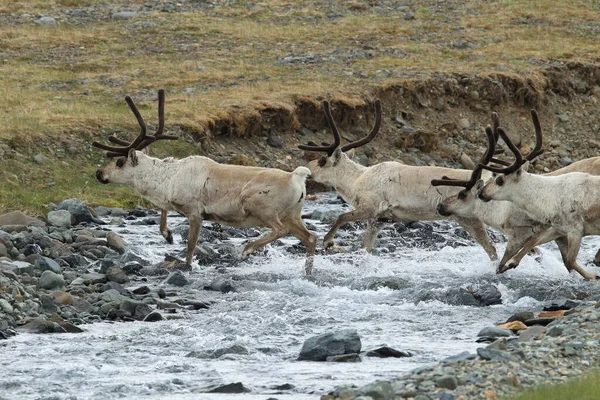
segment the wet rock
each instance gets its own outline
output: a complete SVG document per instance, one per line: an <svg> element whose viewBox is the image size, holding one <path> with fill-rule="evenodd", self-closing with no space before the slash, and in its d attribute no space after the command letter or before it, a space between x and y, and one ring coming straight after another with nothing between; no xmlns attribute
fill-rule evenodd
<svg viewBox="0 0 600 400"><path fill-rule="evenodd" d="M278 136L271 130L270 130L268 135L267 142L268 145L274 148L282 148L284 147L284 143L282 139Z"/></svg>
<svg viewBox="0 0 600 400"><path fill-rule="evenodd" d="M87 207L84 202L78 199L74 198L62 201L57 207L57 210L64 210L68 211L71 215L72 220L71 221L72 225L76 225L83 222L94 222L94 218Z"/></svg>
<svg viewBox="0 0 600 400"><path fill-rule="evenodd" d="M506 337L510 337L513 335L511 331L507 329L503 329L495 327L487 327L480 330L480 332L476 335L479 337L488 337L493 338Z"/></svg>
<svg viewBox="0 0 600 400"><path fill-rule="evenodd" d="M349 329L330 333L327 333L310 338L304 342L298 360L319 361L324 361L330 356L355 353L359 353L361 348L361 341L356 330Z"/></svg>
<svg viewBox="0 0 600 400"><path fill-rule="evenodd" d="M233 284L230 279L218 278L214 279L209 285L204 287L205 290L209 290L216 291L224 293L226 293L234 291L234 287Z"/></svg>
<svg viewBox="0 0 600 400"><path fill-rule="evenodd" d="M34 264L36 268L42 271L50 271L55 273L56 274L60 274L62 273L62 269L59 264L55 261L47 257L41 256L36 260Z"/></svg>
<svg viewBox="0 0 600 400"><path fill-rule="evenodd" d="M132 293L140 295L142 295L150 293L150 288L147 286L142 286L133 290Z"/></svg>
<svg viewBox="0 0 600 400"><path fill-rule="evenodd" d="M124 254L126 249L126 245L122 238L116 233L111 231L107 234L106 238L108 245L108 247L114 250L118 253L120 254Z"/></svg>
<svg viewBox="0 0 600 400"><path fill-rule="evenodd" d="M387 358L397 358L410 357L413 355L409 352L405 352L397 350L386 346L384 346L379 348L372 350L366 352L366 356L370 357Z"/></svg>
<svg viewBox="0 0 600 400"><path fill-rule="evenodd" d="M150 313L142 320L145 322L155 322L160 321L164 319L162 315L158 312L155 311Z"/></svg>
<svg viewBox="0 0 600 400"><path fill-rule="evenodd" d="M40 318L36 318L17 328L18 331L30 333L64 333L67 331L57 323Z"/></svg>
<svg viewBox="0 0 600 400"><path fill-rule="evenodd" d="M486 306L500 304L502 303L501 293L496 286L492 285L486 285L473 288L471 291L474 297L481 305Z"/></svg>
<svg viewBox="0 0 600 400"><path fill-rule="evenodd" d="M533 312L519 312L517 313L516 313L508 319L507 320L506 322L521 321L523 322L530 319L533 319L535 316Z"/></svg>
<svg viewBox="0 0 600 400"><path fill-rule="evenodd" d="M76 297L72 297L72 304L71 304L78 312L87 313L91 313L94 311L94 307L90 302L83 298Z"/></svg>
<svg viewBox="0 0 600 400"><path fill-rule="evenodd" d="M348 354L332 356L328 356L326 359L327 362L337 362L341 363L354 362L362 362L362 360L359 354L354 353L352 354Z"/></svg>
<svg viewBox="0 0 600 400"><path fill-rule="evenodd" d="M164 280L165 285L166 284L178 286L186 286L186 285L190 284L189 280L184 276L182 272L178 271L176 271L172 273Z"/></svg>
<svg viewBox="0 0 600 400"><path fill-rule="evenodd" d="M203 391L206 393L247 393L251 391L243 386L242 382L238 382L234 383L223 385L207 388Z"/></svg>
<svg viewBox="0 0 600 400"><path fill-rule="evenodd" d="M126 264L130 262L136 262L142 266L146 266L150 265L150 262L142 256L137 253L137 250L130 248L128 248L119 260L121 264Z"/></svg>
<svg viewBox="0 0 600 400"><path fill-rule="evenodd" d="M9 302L7 300L0 298L0 311L1 311L8 314L12 314L13 312L13 308Z"/></svg>
<svg viewBox="0 0 600 400"><path fill-rule="evenodd" d="M38 281L38 286L43 289L58 289L64 287L65 283L63 276L48 270L45 270L41 275Z"/></svg>
<svg viewBox="0 0 600 400"><path fill-rule="evenodd" d="M129 278L121 268L117 266L112 266L107 269L107 270L105 275L107 279L107 280L121 284L129 282Z"/></svg>
<svg viewBox="0 0 600 400"><path fill-rule="evenodd" d="M185 300L183 303L184 306L189 306L193 308L195 310L204 309L208 309L209 307L210 306L206 303L198 300Z"/></svg>
<svg viewBox="0 0 600 400"><path fill-rule="evenodd" d="M142 270L143 266L137 262L133 261L125 264L122 268L124 272L128 275L133 275L140 274L141 270Z"/></svg>
<svg viewBox="0 0 600 400"><path fill-rule="evenodd" d="M50 211L47 217L48 223L53 226L65 229L71 229L71 221L72 217L70 213L66 210L59 210L57 211Z"/></svg>

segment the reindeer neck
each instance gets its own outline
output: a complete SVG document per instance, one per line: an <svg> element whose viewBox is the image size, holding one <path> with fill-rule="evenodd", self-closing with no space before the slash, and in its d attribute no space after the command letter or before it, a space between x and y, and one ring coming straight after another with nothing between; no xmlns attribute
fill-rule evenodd
<svg viewBox="0 0 600 400"><path fill-rule="evenodd" d="M520 191L509 192L509 196L508 200L527 212L531 217L542 221L546 219L546 213L553 213L552 209L552 205L556 199L543 197L542 193L548 193L547 187L555 182L551 179L523 171L519 183Z"/></svg>
<svg viewBox="0 0 600 400"><path fill-rule="evenodd" d="M483 219L486 224L494 228L502 231L504 225L511 212L510 208L513 208L513 203L506 201L496 201L484 202L479 200L474 203L475 212L474 215Z"/></svg>
<svg viewBox="0 0 600 400"><path fill-rule="evenodd" d="M343 158L339 161L339 165L335 169L335 179L333 179L333 187L341 194L344 199L348 196L353 197L353 192L357 189L353 183L369 168L347 158Z"/></svg>

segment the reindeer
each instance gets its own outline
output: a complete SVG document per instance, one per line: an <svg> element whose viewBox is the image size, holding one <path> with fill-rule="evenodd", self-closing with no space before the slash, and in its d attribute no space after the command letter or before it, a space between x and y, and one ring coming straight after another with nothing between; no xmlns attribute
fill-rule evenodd
<svg viewBox="0 0 600 400"><path fill-rule="evenodd" d="M456 215L466 217L480 216L487 225L500 231L507 237L508 241L506 249L497 269L497 273L502 273L517 266L522 258L513 258L529 239L546 230L549 226L542 223L532 218L523 210L513 203L504 201L481 202L476 196L485 183L480 178L483 167L476 165L469 181L461 181L444 179L431 181L433 186L448 185L461 186L465 188L457 194L446 199L438 206L438 212L443 216ZM577 171L589 173L593 175L600 175L600 157L587 158L547 174L545 176L555 176ZM524 158L530 163L542 153L542 131L538 115L535 110L530 110L536 134L536 144L533 150ZM497 114L493 112L492 117L494 127L485 129L488 136L488 148L486 155L494 151L495 142L498 138L497 129L499 125L499 119ZM489 159L484 156L478 164L486 164L490 161L500 162L495 159ZM595 256L595 262L600 261L600 250ZM563 246L563 242L559 240L557 244L559 248ZM524 251L519 255L524 256Z"/></svg>
<svg viewBox="0 0 600 400"><path fill-rule="evenodd" d="M193 156L182 159L167 158L161 159L150 157L141 151L157 140L174 140L176 136L163 135L165 93L161 89L158 93L159 126L153 135L146 135L147 128L144 120L130 97L126 96L126 102L136 117L141 128L140 134L130 143L110 135L109 140L120 147L94 142L93 146L107 151L107 158L119 157L116 162L100 168L96 173L97 180L104 184L113 183L130 185L143 197L162 210L161 233L163 232L163 217L166 225L166 210L179 211L188 218L190 226L187 248L186 266L191 266L203 220L211 221L235 227L270 227L270 233L246 245L242 253L242 258L246 258L255 250L289 233L299 239L307 249L307 259L305 265L305 274L311 275L317 237L308 231L301 218L301 210L306 196L305 181L311 171L302 165L291 172L276 169L220 164L207 157Z"/></svg>
<svg viewBox="0 0 600 400"><path fill-rule="evenodd" d="M515 264L533 247L556 239L563 260L568 270L575 270L586 279L593 280L598 277L582 269L577 262L577 257L583 236L600 234L600 177L581 172L571 172L552 176L530 174L522 167L527 161L502 128L498 128L498 133L515 156L515 161L506 167L495 167L479 163L480 167L498 174L481 187L477 197L486 202L493 200L510 201L526 212L528 216L546 226L546 229L529 238L518 253L508 261L508 265ZM587 162L582 165L591 165Z"/></svg>
<svg viewBox="0 0 600 400"><path fill-rule="evenodd" d="M368 252L372 250L377 234L385 223L395 221L438 220L443 218L436 211L438 204L446 198L457 193L458 189L451 187L436 188L430 184L432 177L446 175L456 179L465 179L471 174L471 170L460 170L438 167L420 167L404 165L398 162L383 162L367 168L351 160L346 153L371 141L380 130L382 114L380 100L375 100L376 118L375 124L369 135L340 147L341 137L331 114L329 102L323 101L322 106L328 125L333 135L334 143L319 146L312 142L298 147L302 150L316 152L325 152L327 155L307 163L313 180L334 187L344 200L353 206L354 210L340 215L324 238L324 248L333 247L333 238L340 226L348 222L362 220L368 220L367 231L363 239L363 246ZM484 249L492 261L497 259L496 251L480 218L472 217L453 217Z"/></svg>

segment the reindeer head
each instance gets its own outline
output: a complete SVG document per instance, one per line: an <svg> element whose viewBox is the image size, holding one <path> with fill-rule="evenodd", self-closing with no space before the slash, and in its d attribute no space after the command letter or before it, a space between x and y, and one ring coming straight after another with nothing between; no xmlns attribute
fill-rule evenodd
<svg viewBox="0 0 600 400"><path fill-rule="evenodd" d="M464 217L469 217L473 216L474 208L474 202L477 201L477 193L484 183L481 177L483 170L482 165L486 165L492 160L495 153L496 138L494 133L497 128L497 114L493 113L494 129L488 126L485 131L488 139L488 146L486 151L472 171L470 179L466 181L453 179L444 176L439 180L431 180L432 186L456 186L465 187L458 194L449 197L437 206L437 211L440 215L445 216L457 215Z"/></svg>
<svg viewBox="0 0 600 400"><path fill-rule="evenodd" d="M298 145L299 148L306 151L325 152L327 155L315 160L309 162L308 167L311 172L311 178L318 182L331 185L335 183L336 177L341 167L349 162L353 154L351 150L367 144L376 136L380 129L382 116L381 103L379 99L375 100L376 118L374 127L368 135L360 139L340 147L341 137L332 116L330 108L330 104L327 100L322 102L323 110L334 139L334 143L324 143L320 146L313 142L309 142L305 145Z"/></svg>
<svg viewBox="0 0 600 400"><path fill-rule="evenodd" d="M119 157L116 161L101 168L96 171L96 177L100 183L106 184L111 183L115 183L128 184L133 182L140 166L144 164L149 157L141 151L157 140L177 140L178 136L163 135L164 127L164 115L165 95L164 90L160 89L158 93L158 117L159 121L157 131L152 135L147 135L147 128L144 120L130 96L125 97L126 101L139 123L141 130L139 135L131 142L124 141L118 138L113 135L109 136L109 141L124 147L111 146L96 142L93 142L93 146L107 151L106 155L109 158Z"/></svg>
<svg viewBox="0 0 600 400"><path fill-rule="evenodd" d="M527 174L525 164L532 161L543 152L542 147L542 131L537 112L531 109L531 114L533 122L535 128L536 144L533 150L524 158L519 149L515 146L502 128L497 129L498 133L502 138L510 150L515 156L515 161L510 165L503 167L495 167L479 164L485 169L492 171L498 175L485 184L479 192L478 196L482 201L499 200L510 200L512 194L519 191L517 187L523 175Z"/></svg>

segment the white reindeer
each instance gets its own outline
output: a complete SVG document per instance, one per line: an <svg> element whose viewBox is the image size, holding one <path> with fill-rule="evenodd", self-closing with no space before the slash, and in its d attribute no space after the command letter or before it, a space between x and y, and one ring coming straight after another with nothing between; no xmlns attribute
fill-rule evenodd
<svg viewBox="0 0 600 400"><path fill-rule="evenodd" d="M531 238L545 231L550 227L532 218L522 209L512 202L502 201L481 202L476 196L485 183L480 178L482 167L476 166L469 181L449 181L444 179L431 181L433 185L453 185L466 187L457 194L446 199L438 206L438 212L444 216L481 217L487 225L502 232L508 239L507 247L497 269L497 273L502 273L518 265L525 253L519 251ZM600 175L600 157L594 157L579 161L544 175L549 176L555 176L577 171L589 173L593 175ZM542 141L542 133L537 112L533 109L531 112L536 134L536 144L534 150L525 157L527 161L532 161L541 153ZM499 125L497 113L493 113L494 132ZM566 249L563 239L558 239L557 245ZM495 147L495 142L489 141L488 150ZM595 256L595 262L600 262L600 250ZM519 258L512 258L519 253Z"/></svg>
<svg viewBox="0 0 600 400"><path fill-rule="evenodd" d="M105 166L96 172L97 179L103 184L114 183L130 185L142 196L164 212L161 221L161 233L166 226L166 210L178 211L189 219L190 229L188 239L186 265L191 265L203 221L208 220L235 227L270 227L271 232L255 241L248 243L242 253L243 259L257 249L289 233L299 239L307 249L306 274L311 274L317 238L307 230L301 218L301 210L306 195L305 181L311 172L305 167L298 167L292 173L276 169L220 164L206 157L192 156L182 159L158 159L149 156L140 151L156 140L165 139L172 140L178 137L162 135L164 127L164 90L159 92L159 125L154 135L146 135L146 124L130 97L125 98L141 127L141 132L135 140L130 143L111 136L109 140L124 147L116 147L94 142L94 146L108 151L107 158L119 157L116 162ZM162 226L164 217L165 227Z"/></svg>
<svg viewBox="0 0 600 400"><path fill-rule="evenodd" d="M521 167L525 162L519 150L510 140L502 128L498 128L498 132L516 158L513 164L503 168L484 165L480 164L482 168L500 174L487 182L480 190L478 196L484 201L496 200L512 202L522 209L533 219L547 226L545 230L530 238L519 252L507 264L517 263L534 246L556 239L563 259L568 270L575 270L586 279L594 280L598 277L582 269L577 263L577 257L583 236L600 234L600 177L581 172L574 172L553 176L530 174Z"/></svg>
<svg viewBox="0 0 600 400"><path fill-rule="evenodd" d="M463 180L471 174L471 170L461 170L438 167L421 167L404 165L398 162L383 162L367 168L351 160L345 152L363 145L371 141L379 131L381 124L381 102L376 100L376 125L366 137L340 147L341 138L332 116L329 103L324 100L323 108L328 124L333 134L334 143L319 146L312 142L298 147L306 151L320 151L328 153L319 159L309 162L308 166L315 181L334 187L341 197L352 206L355 210L340 215L324 239L324 248L332 247L334 235L341 225L348 222L362 220L368 220L368 228L363 240L363 246L367 251L371 251L379 231L387 221L439 220L443 218L436 211L438 204L446 198L455 194L459 189L448 187L436 188L431 185L432 178L443 175ZM492 261L497 259L496 251L490 240L484 224L479 217L453 217L484 249Z"/></svg>

